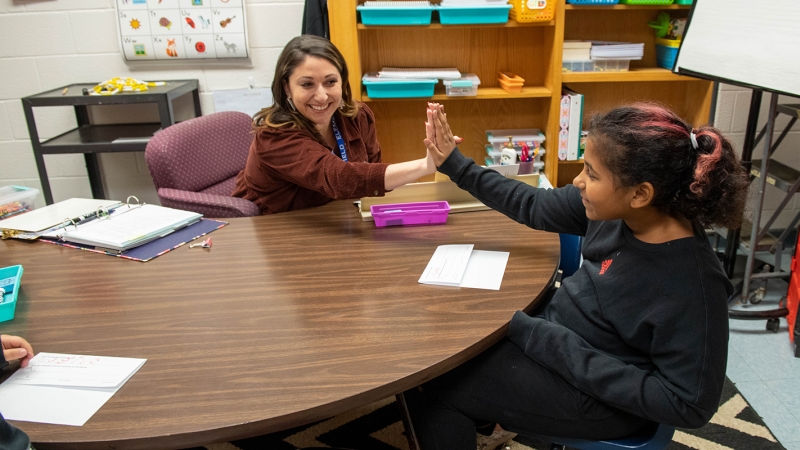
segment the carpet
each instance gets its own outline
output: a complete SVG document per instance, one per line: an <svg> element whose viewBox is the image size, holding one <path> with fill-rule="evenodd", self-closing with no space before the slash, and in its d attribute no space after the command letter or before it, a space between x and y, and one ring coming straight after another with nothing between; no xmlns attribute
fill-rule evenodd
<svg viewBox="0 0 800 450"><path fill-rule="evenodd" d="M276 433L230 442L214 444L203 447L197 447L189 450L293 450L311 447L337 447L358 450L409 450L398 408L392 397L362 408L316 423ZM666 450L781 450L785 449L777 441L758 415L749 405L730 380L726 379L719 410L708 424L698 429L678 429ZM549 444L518 437L508 445L509 450L549 450Z"/></svg>

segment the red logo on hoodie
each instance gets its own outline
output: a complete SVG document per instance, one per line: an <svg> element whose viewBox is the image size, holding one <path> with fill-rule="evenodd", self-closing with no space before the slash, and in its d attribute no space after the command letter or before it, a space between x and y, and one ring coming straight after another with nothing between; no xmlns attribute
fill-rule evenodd
<svg viewBox="0 0 800 450"><path fill-rule="evenodd" d="M610 259L603 261L601 264L601 269L599 273L599 275L600 275L604 274L613 261L612 259Z"/></svg>

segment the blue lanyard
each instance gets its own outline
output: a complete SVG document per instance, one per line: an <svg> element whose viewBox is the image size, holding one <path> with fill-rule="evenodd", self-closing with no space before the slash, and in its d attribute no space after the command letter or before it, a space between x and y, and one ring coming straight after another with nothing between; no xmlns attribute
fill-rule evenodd
<svg viewBox="0 0 800 450"><path fill-rule="evenodd" d="M336 140L341 154L341 158L344 162L348 162L347 154L344 142L341 134L338 128L334 118L332 116L331 123L334 134Z"/></svg>

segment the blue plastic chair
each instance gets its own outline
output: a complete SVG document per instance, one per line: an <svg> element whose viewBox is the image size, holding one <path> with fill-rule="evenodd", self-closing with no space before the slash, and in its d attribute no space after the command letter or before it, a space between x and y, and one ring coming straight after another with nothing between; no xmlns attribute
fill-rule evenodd
<svg viewBox="0 0 800 450"><path fill-rule="evenodd" d="M669 444L675 431L674 427L667 425L654 423L634 435L619 439L613 440L602 440L596 441L579 439L561 438L532 435L530 436L543 440L552 442L551 450L563 449L567 447L579 450L618 450L625 449L648 450L664 450ZM510 430L522 435L526 435L525 431Z"/></svg>
<svg viewBox="0 0 800 450"><path fill-rule="evenodd" d="M582 236L566 234L559 234L561 252L559 268L562 270L562 279L572 275L580 267L581 259Z"/></svg>

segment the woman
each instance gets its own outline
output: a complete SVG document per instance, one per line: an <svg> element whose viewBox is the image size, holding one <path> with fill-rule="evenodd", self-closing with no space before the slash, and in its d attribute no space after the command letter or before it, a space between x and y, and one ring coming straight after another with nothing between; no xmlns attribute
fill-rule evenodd
<svg viewBox="0 0 800 450"><path fill-rule="evenodd" d="M254 115L255 138L251 147L245 169L238 175L233 196L248 199L257 204L264 215L322 205L332 200L384 195L388 191L435 172L436 168L429 154L425 158L391 165L381 163L381 149L377 140L374 115L366 105L354 102L348 80L348 70L342 55L330 41L316 36L304 35L291 39L279 57L272 86L274 104Z"/></svg>
<svg viewBox="0 0 800 450"><path fill-rule="evenodd" d="M583 170L570 185L555 189L537 189L477 166L458 152L441 106L433 104L429 111L426 144L441 172L481 201L513 219L534 229L584 236L582 266L562 283L540 316L531 317L518 310L512 317L507 338L472 360L406 394L413 424L424 450L471 450L476 448L476 424L494 423L539 435L589 439L611 439L626 436L654 422L695 429L707 423L717 410L725 377L728 334L727 299L734 291L703 229L713 224L736 229L741 221L750 179L727 138L711 126L695 129L663 106L641 103L619 108L595 117L590 123Z"/></svg>

